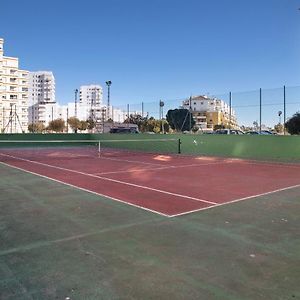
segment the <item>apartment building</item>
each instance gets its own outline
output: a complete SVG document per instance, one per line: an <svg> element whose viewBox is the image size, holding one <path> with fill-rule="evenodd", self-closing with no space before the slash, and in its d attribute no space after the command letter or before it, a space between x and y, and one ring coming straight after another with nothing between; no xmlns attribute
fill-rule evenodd
<svg viewBox="0 0 300 300"><path fill-rule="evenodd" d="M103 110L102 106L103 96L103 90L101 86L99 85L85 85L80 87L79 98L79 103L78 107L79 107L81 112L84 115L85 119L91 118L95 120L95 121L102 118Z"/></svg>
<svg viewBox="0 0 300 300"><path fill-rule="evenodd" d="M29 99L28 120L29 124L40 122L47 126L49 122L56 118L56 114L57 108L55 96L55 79L53 73L49 71L39 71L35 72L29 72Z"/></svg>
<svg viewBox="0 0 300 300"><path fill-rule="evenodd" d="M236 117L235 112L225 101L215 98L211 98L207 96L203 95L193 96L190 98L183 101L183 108L191 110L192 114L197 126L201 129L205 131L212 131L215 125L222 125L228 128L239 128Z"/></svg>
<svg viewBox="0 0 300 300"><path fill-rule="evenodd" d="M19 60L15 57L4 56L4 39L0 38L0 127L2 133L18 133L27 132L28 126L28 76L29 72L24 70L19 69Z"/></svg>

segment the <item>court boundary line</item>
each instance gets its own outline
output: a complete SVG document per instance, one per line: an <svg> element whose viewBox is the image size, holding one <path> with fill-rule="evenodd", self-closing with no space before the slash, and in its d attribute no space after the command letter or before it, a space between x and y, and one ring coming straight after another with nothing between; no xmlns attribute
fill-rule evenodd
<svg viewBox="0 0 300 300"><path fill-rule="evenodd" d="M130 228L138 225L142 225L155 222L157 220L150 219L146 219L146 220L139 222L137 222L126 224L121 225L110 228L101 229L97 231L94 231L75 235L66 237L64 237L52 240L48 240L41 242L37 241L26 245L15 247L4 250L0 250L0 257L12 254L26 251L30 251L38 248L51 246L55 244L63 243L92 236L101 234L105 234L116 230ZM158 221L156 222L161 222L162 220Z"/></svg>
<svg viewBox="0 0 300 300"><path fill-rule="evenodd" d="M208 201L209 200L200 199L188 196L170 192L157 189L145 186L143 186L118 180L100 176L94 175L92 174L60 167L44 163L23 158L16 157L11 155L0 153L0 155L10 157L15 159L32 163L41 165L52 168L79 174L90 177L97 178L104 180L113 182L125 185L127 185L143 189L154 191L159 193L166 194L178 197L185 198L191 200L205 203L214 205L218 204L216 202ZM126 203L128 202L123 201Z"/></svg>
<svg viewBox="0 0 300 300"><path fill-rule="evenodd" d="M65 185L69 186L73 188L81 190L95 195L104 197L125 204L156 214L169 218L171 216L166 214L165 214L139 205L128 202L125 201L120 199L96 192L80 187L74 185L69 183L64 182L60 180L49 177L45 175L40 174L27 170L23 169L19 167L15 166L2 162L0 162L2 164L9 167L31 174L59 183Z"/></svg>
<svg viewBox="0 0 300 300"><path fill-rule="evenodd" d="M106 172L98 173L94 173L94 175L99 175L114 174L125 173L129 173L143 171L152 171L168 169L174 169L188 167L198 167L210 165L226 164L230 162L216 162L214 163L195 164L185 165L180 165L176 166L176 165L165 166L154 168L148 168L142 169L130 170L124 171L126 170L118 171Z"/></svg>
<svg viewBox="0 0 300 300"><path fill-rule="evenodd" d="M230 204L241 202L245 200L256 198L263 196L280 192L292 189L298 188L300 187L300 183L296 185L290 186L263 193L245 197L229 201L206 207L190 211L172 215L170 215L170 218L177 217L194 213L200 211L227 205Z"/></svg>
<svg viewBox="0 0 300 300"><path fill-rule="evenodd" d="M102 159L110 160L115 161L123 162L136 163L147 165L162 166L162 164L154 163L137 161L131 160L117 159L105 157L101 156L101 152L99 158Z"/></svg>

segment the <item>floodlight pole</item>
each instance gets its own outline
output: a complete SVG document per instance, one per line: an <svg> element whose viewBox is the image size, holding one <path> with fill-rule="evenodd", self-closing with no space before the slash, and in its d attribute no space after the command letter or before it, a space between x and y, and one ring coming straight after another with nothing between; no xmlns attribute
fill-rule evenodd
<svg viewBox="0 0 300 300"><path fill-rule="evenodd" d="M77 99L78 89L75 89L75 118L77 118Z"/></svg>
<svg viewBox="0 0 300 300"><path fill-rule="evenodd" d="M160 111L160 115L159 117L161 121L162 127L162 132L164 135L164 131L163 116L163 111L164 103L161 99L159 103Z"/></svg>
<svg viewBox="0 0 300 300"><path fill-rule="evenodd" d="M78 89L75 89L75 117L77 120L77 99ZM77 133L77 127L75 130L75 133Z"/></svg>
<svg viewBox="0 0 300 300"><path fill-rule="evenodd" d="M108 88L108 92L107 107L107 117L109 120L110 116L110 87L112 83L112 81L108 80L110 81L106 81L106 84Z"/></svg>

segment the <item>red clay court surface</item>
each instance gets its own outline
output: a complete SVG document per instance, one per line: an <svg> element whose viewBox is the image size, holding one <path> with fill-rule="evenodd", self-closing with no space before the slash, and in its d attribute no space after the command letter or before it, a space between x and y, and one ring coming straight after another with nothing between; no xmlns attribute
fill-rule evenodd
<svg viewBox="0 0 300 300"><path fill-rule="evenodd" d="M95 150L75 148L55 149L33 149L0 149L0 161L4 164L97 194L108 197L113 201L118 201L169 217L174 217L247 199L288 189L300 187L300 164L290 164L250 161L238 159L199 157L179 155L163 155L139 153L125 153L121 151L112 151L99 158Z"/></svg>

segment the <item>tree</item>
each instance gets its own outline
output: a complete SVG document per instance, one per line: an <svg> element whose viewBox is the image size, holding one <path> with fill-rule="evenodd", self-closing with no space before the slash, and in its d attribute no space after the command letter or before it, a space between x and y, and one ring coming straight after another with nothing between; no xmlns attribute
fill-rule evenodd
<svg viewBox="0 0 300 300"><path fill-rule="evenodd" d="M52 121L50 121L48 126L47 129L52 131L59 132L63 132L63 131L65 127L65 121L62 119L57 119Z"/></svg>
<svg viewBox="0 0 300 300"><path fill-rule="evenodd" d="M94 129L96 126L96 122L91 118L90 117L87 121L88 127L86 127L90 130Z"/></svg>
<svg viewBox="0 0 300 300"><path fill-rule="evenodd" d="M198 132L200 128L198 126L194 126L192 129L193 134L194 133Z"/></svg>
<svg viewBox="0 0 300 300"><path fill-rule="evenodd" d="M222 124L216 124L215 126L214 124L213 130L225 129L225 126Z"/></svg>
<svg viewBox="0 0 300 300"><path fill-rule="evenodd" d="M193 127L195 124L195 122L192 115L190 111L186 109L176 109L172 110L168 110L166 118L170 126L173 130L180 131L190 131Z"/></svg>
<svg viewBox="0 0 300 300"><path fill-rule="evenodd" d="M284 132L284 128L283 124L279 123L278 124L274 126L275 131L278 133L283 133Z"/></svg>
<svg viewBox="0 0 300 300"><path fill-rule="evenodd" d="M75 117L70 117L67 121L72 130L76 133L78 129L80 129L81 124L79 119Z"/></svg>
<svg viewBox="0 0 300 300"><path fill-rule="evenodd" d="M38 122L36 123L32 123L28 125L28 131L34 133L43 133L41 132L45 131L46 127L45 126L42 122Z"/></svg>
<svg viewBox="0 0 300 300"><path fill-rule="evenodd" d="M80 124L78 129L81 131L85 131L88 127L88 122L86 121L80 121Z"/></svg>
<svg viewBox="0 0 300 300"><path fill-rule="evenodd" d="M291 118L285 123L285 127L286 127L288 132L293 135L299 135L300 133L300 112L298 112L294 114L292 118Z"/></svg>

